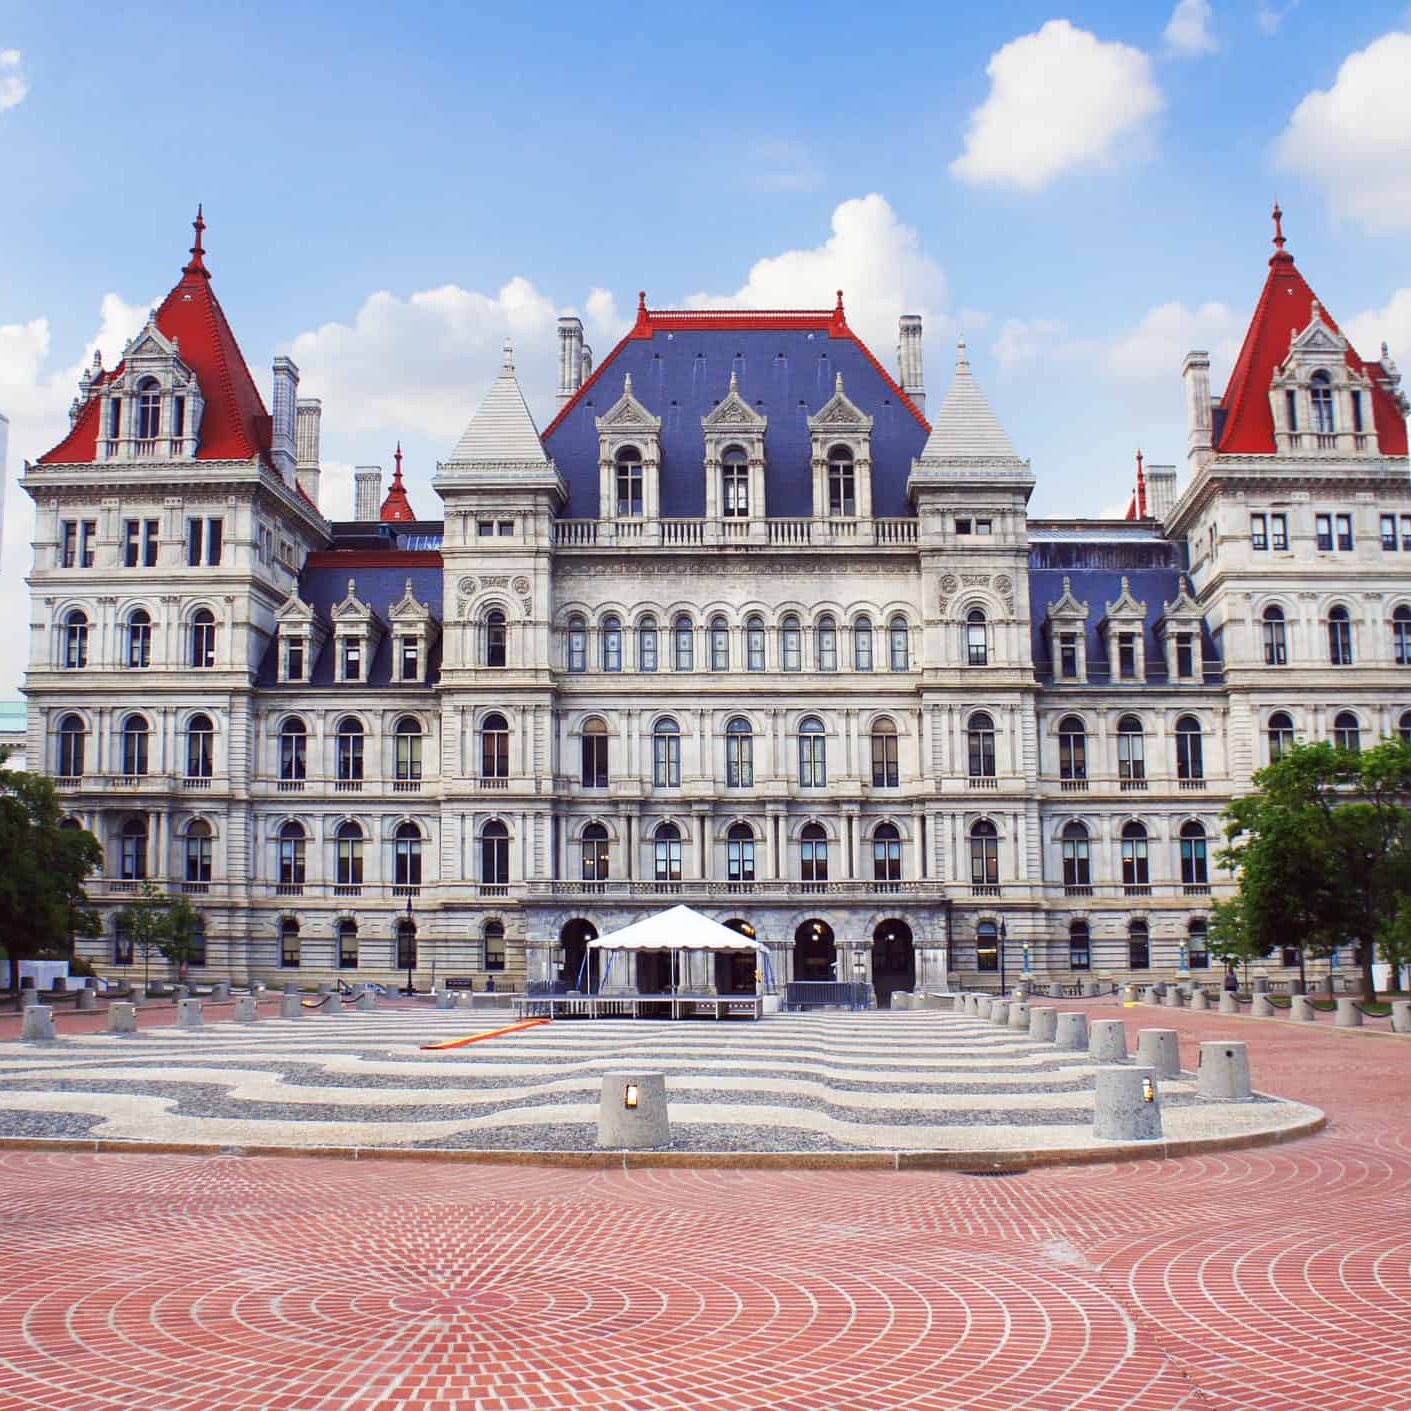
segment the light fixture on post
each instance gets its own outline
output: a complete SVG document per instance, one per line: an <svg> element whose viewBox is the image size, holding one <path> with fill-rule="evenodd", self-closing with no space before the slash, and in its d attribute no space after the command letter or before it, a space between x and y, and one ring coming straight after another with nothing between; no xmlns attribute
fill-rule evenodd
<svg viewBox="0 0 1411 1411"><path fill-rule="evenodd" d="M1149 1077L1144 1077L1142 1081L1142 1099L1144 1103L1154 1103L1156 1095L1155 1086L1153 1080Z"/></svg>
<svg viewBox="0 0 1411 1411"><path fill-rule="evenodd" d="M415 961L415 948L414 944L415 928L412 913L412 898L409 889L406 904L406 919L404 923L406 939L405 944L405 956L407 964L407 982L405 992L409 997L416 993L413 980L413 972Z"/></svg>
<svg viewBox="0 0 1411 1411"><path fill-rule="evenodd" d="M624 1087L624 1108L631 1110L637 1109L639 1100L639 1084L629 1082Z"/></svg>
<svg viewBox="0 0 1411 1411"><path fill-rule="evenodd" d="M1178 970L1181 975L1188 975L1190 970L1188 939L1183 935L1179 942L1178 950L1179 954L1178 965Z"/></svg>
<svg viewBox="0 0 1411 1411"><path fill-rule="evenodd" d="M1028 980L1031 976L1031 940L1026 936L1022 943L1022 977Z"/></svg>

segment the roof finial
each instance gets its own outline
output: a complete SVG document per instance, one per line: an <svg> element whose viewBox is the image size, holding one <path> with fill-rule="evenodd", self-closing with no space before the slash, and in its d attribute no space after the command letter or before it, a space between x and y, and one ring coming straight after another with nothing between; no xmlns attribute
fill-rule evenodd
<svg viewBox="0 0 1411 1411"><path fill-rule="evenodd" d="M1143 454L1139 448L1136 453L1136 495L1137 517L1144 520L1147 516L1146 497L1146 486L1143 465Z"/></svg>
<svg viewBox="0 0 1411 1411"><path fill-rule="evenodd" d="M203 217L203 205L198 203L198 213L193 223L195 234L195 242L190 249L191 259L183 269L183 273L210 276L204 264L203 233L206 227Z"/></svg>
<svg viewBox="0 0 1411 1411"><path fill-rule="evenodd" d="M837 293L836 313L841 316L844 312L844 299L843 290L839 289Z"/></svg>
<svg viewBox="0 0 1411 1411"><path fill-rule="evenodd" d="M402 482L402 463L403 455L399 440L398 440L394 457L395 465L393 485L400 486Z"/></svg>
<svg viewBox="0 0 1411 1411"><path fill-rule="evenodd" d="M1272 242L1281 253L1286 241L1282 231L1282 211L1276 197L1271 215L1275 225L1275 234Z"/></svg>
<svg viewBox="0 0 1411 1411"><path fill-rule="evenodd" d="M835 395L840 396L844 395L844 382L842 372L838 371L835 378Z"/></svg>
<svg viewBox="0 0 1411 1411"><path fill-rule="evenodd" d="M733 394L738 393L738 380L737 371L732 367L729 386L729 392Z"/></svg>
<svg viewBox="0 0 1411 1411"><path fill-rule="evenodd" d="M638 312L643 315L646 311L646 294L643 289L639 294Z"/></svg>
<svg viewBox="0 0 1411 1411"><path fill-rule="evenodd" d="M502 371L513 372L515 366L514 361L513 346L511 340L507 339L503 342L502 355Z"/></svg>
<svg viewBox="0 0 1411 1411"><path fill-rule="evenodd" d="M966 340L962 333L957 339L957 350L956 371L968 370L969 366Z"/></svg>

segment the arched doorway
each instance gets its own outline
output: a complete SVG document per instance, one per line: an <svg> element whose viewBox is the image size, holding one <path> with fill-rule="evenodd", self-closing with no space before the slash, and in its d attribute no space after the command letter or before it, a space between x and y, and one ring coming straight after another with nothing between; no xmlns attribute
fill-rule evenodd
<svg viewBox="0 0 1411 1411"><path fill-rule="evenodd" d="M757 952L750 951L734 952L717 952L714 958L715 982L717 992L721 994L751 994L756 992L756 972L761 963ZM726 927L752 939L756 936L754 925L743 918L732 918L723 923Z"/></svg>
<svg viewBox="0 0 1411 1411"><path fill-rule="evenodd" d="M596 992L598 985L598 953L587 951L588 943L598 937L598 929L584 918L574 918L562 927L559 940L563 951L563 961L557 980L562 990L583 989L588 992ZM589 958L588 970L582 971L585 956ZM580 971L584 982L580 985Z"/></svg>
<svg viewBox="0 0 1411 1411"><path fill-rule="evenodd" d="M836 979L836 950L833 930L827 922L817 918L804 921L796 930L794 941L794 979L802 981L826 981Z"/></svg>
<svg viewBox="0 0 1411 1411"><path fill-rule="evenodd" d="M872 980L878 1008L889 1008L892 992L914 990L916 977L916 963L913 934L909 925L903 920L892 918L883 921L874 929L872 951Z"/></svg>

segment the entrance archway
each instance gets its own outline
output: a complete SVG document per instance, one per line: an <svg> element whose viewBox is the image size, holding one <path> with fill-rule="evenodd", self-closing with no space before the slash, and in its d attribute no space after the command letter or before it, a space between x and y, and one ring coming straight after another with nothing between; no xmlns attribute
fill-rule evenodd
<svg viewBox="0 0 1411 1411"><path fill-rule="evenodd" d="M882 921L874 930L872 950L872 980L878 1008L889 1008L892 992L914 990L916 977L916 960L912 929L905 921L893 918Z"/></svg>
<svg viewBox="0 0 1411 1411"><path fill-rule="evenodd" d="M559 940L565 957L557 979L563 991L584 988L588 992L597 992L599 979L599 953L587 951L588 943L598 937L598 929L584 918L574 918L562 927ZM589 959L588 968L580 987L580 974L585 956Z"/></svg>
<svg viewBox="0 0 1411 1411"><path fill-rule="evenodd" d="M716 952L714 960L715 986L719 994L753 994L756 990L756 970L761 964L757 952ZM753 924L743 918L733 918L723 923L727 928L752 939L757 935Z"/></svg>
<svg viewBox="0 0 1411 1411"><path fill-rule="evenodd" d="M827 922L817 918L804 921L796 930L794 941L794 979L802 981L824 981L836 979L836 949L833 929Z"/></svg>

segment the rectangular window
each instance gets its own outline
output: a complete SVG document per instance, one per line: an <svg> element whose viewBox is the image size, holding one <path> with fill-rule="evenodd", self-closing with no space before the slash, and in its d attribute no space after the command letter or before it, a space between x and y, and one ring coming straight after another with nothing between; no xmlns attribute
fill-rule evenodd
<svg viewBox="0 0 1411 1411"><path fill-rule="evenodd" d="M1267 518L1265 514L1251 514L1250 521L1250 529L1251 547L1256 551L1263 551L1268 549Z"/></svg>
<svg viewBox="0 0 1411 1411"><path fill-rule="evenodd" d="M1066 633L1060 635L1060 675L1066 679L1076 679L1079 673L1078 668L1078 642L1077 635L1072 633Z"/></svg>
<svg viewBox="0 0 1411 1411"><path fill-rule="evenodd" d="M957 518L955 522L955 533L958 535L969 535L972 531L972 522L969 518L963 519Z"/></svg>
<svg viewBox="0 0 1411 1411"><path fill-rule="evenodd" d="M1363 412L1361 391L1354 390L1351 394L1352 401L1353 421L1354 432L1360 434L1364 432Z"/></svg>
<svg viewBox="0 0 1411 1411"><path fill-rule="evenodd" d="M1316 542L1317 549L1321 551L1331 551L1333 547L1332 528L1332 517L1327 514L1318 514L1315 520Z"/></svg>
<svg viewBox="0 0 1411 1411"><path fill-rule="evenodd" d="M1383 514L1380 518L1380 529L1381 545L1384 551L1396 551L1398 547L1397 520L1395 515Z"/></svg>
<svg viewBox="0 0 1411 1411"><path fill-rule="evenodd" d="M1336 518L1337 540L1337 548L1341 551L1350 551L1353 547L1352 515L1348 514L1338 514Z"/></svg>
<svg viewBox="0 0 1411 1411"><path fill-rule="evenodd" d="M1208 555L1212 561L1215 559L1217 552L1217 537L1215 525L1212 523L1208 528Z"/></svg>
<svg viewBox="0 0 1411 1411"><path fill-rule="evenodd" d="M992 531L992 521L988 519L979 519L975 521L975 533L978 535L990 535Z"/></svg>
<svg viewBox="0 0 1411 1411"><path fill-rule="evenodd" d="M1176 642L1176 669L1178 677L1186 679L1195 675L1193 640L1191 634L1178 634Z"/></svg>
<svg viewBox="0 0 1411 1411"><path fill-rule="evenodd" d="M198 518L192 518L187 521L187 566L192 567L199 566L202 560L203 544L203 533L204 525L202 520Z"/></svg>
<svg viewBox="0 0 1411 1411"><path fill-rule="evenodd" d="M144 567L152 568L157 566L158 558L159 530L159 521L155 519L148 519L143 522L143 551L142 562Z"/></svg>
<svg viewBox="0 0 1411 1411"><path fill-rule="evenodd" d="M494 521L477 521L477 537L493 537L495 530Z"/></svg>
<svg viewBox="0 0 1411 1411"><path fill-rule="evenodd" d="M418 639L414 637L404 637L400 639L400 676L403 681L416 681L419 677L419 648Z"/></svg>
<svg viewBox="0 0 1411 1411"><path fill-rule="evenodd" d="M223 538L223 520L219 518L211 518L206 521L206 565L211 566L219 566L222 558Z"/></svg>
<svg viewBox="0 0 1411 1411"><path fill-rule="evenodd" d="M514 527L513 521L497 521L497 532L500 537L510 537L513 535Z"/></svg>
<svg viewBox="0 0 1411 1411"><path fill-rule="evenodd" d="M61 524L61 547L60 566L64 568L76 567L78 554L78 522L73 520L63 520Z"/></svg>
<svg viewBox="0 0 1411 1411"><path fill-rule="evenodd" d="M286 679L295 682L302 681L304 677L304 642L302 638L289 640L286 647Z"/></svg>
<svg viewBox="0 0 1411 1411"><path fill-rule="evenodd" d="M360 681L362 677L361 659L362 649L361 640L354 638L345 638L343 642L343 680L348 681Z"/></svg>
<svg viewBox="0 0 1411 1411"><path fill-rule="evenodd" d="M1134 634L1123 633L1119 635L1118 649L1119 675L1122 680L1135 680L1137 673L1136 638Z"/></svg>
<svg viewBox="0 0 1411 1411"><path fill-rule="evenodd" d="M1289 389L1286 393L1286 408L1287 428L1289 432L1294 433L1298 432L1298 419L1296 393Z"/></svg>
<svg viewBox="0 0 1411 1411"><path fill-rule="evenodd" d="M128 567L138 567L140 562L140 522L134 519L124 520L124 565Z"/></svg>
<svg viewBox="0 0 1411 1411"><path fill-rule="evenodd" d="M182 439L185 434L185 398L181 396L176 396L173 401L172 425L171 434L174 439Z"/></svg>
<svg viewBox="0 0 1411 1411"><path fill-rule="evenodd" d="M79 555L79 566L86 568L93 566L95 554L97 524L95 520L84 520L81 524Z"/></svg>
<svg viewBox="0 0 1411 1411"><path fill-rule="evenodd" d="M1401 547L1403 551L1411 551L1411 515L1400 515Z"/></svg>
<svg viewBox="0 0 1411 1411"><path fill-rule="evenodd" d="M1275 513L1270 515L1270 530L1271 548L1275 551L1288 551L1287 516L1282 513Z"/></svg>
<svg viewBox="0 0 1411 1411"><path fill-rule="evenodd" d="M1070 969L1076 971L1089 971L1091 966L1090 934L1086 926L1075 925L1070 931Z"/></svg>

